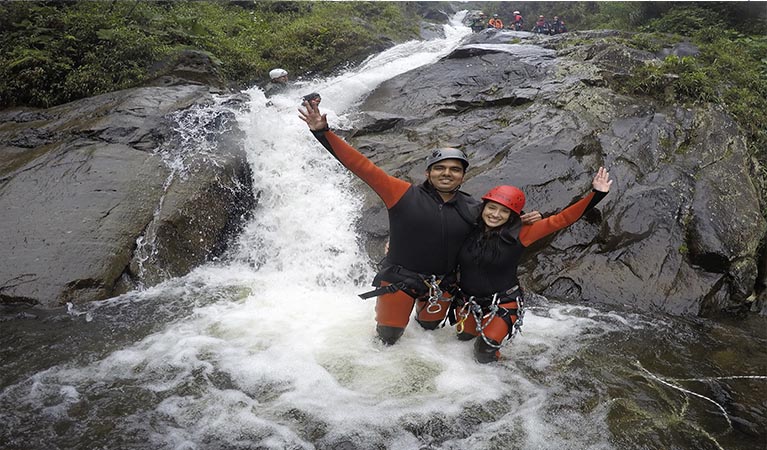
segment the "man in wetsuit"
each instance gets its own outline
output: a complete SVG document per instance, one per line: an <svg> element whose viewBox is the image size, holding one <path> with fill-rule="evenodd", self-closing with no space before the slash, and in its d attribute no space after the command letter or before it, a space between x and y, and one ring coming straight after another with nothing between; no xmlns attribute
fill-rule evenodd
<svg viewBox="0 0 767 450"><path fill-rule="evenodd" d="M327 116L321 114L318 107L305 101L299 111L301 119L306 122L313 134L332 155L357 176L371 187L384 202L388 210L390 235L388 252L383 265L374 280L375 290L363 295L364 299L377 294L376 312L377 334L386 345L394 344L403 334L414 306L416 310L416 320L424 329L435 329L444 323L451 301L451 294L444 292L455 283L456 257L461 244L476 225L480 203L460 190L469 162L462 150L451 148L441 148L433 151L427 159L424 183L416 185L389 175L328 129ZM526 215L526 221L540 219L540 214L535 212Z"/></svg>
<svg viewBox="0 0 767 450"><path fill-rule="evenodd" d="M533 33L542 34L549 34L549 23L545 19L544 15L539 15L538 19L535 24L532 30Z"/></svg>
<svg viewBox="0 0 767 450"><path fill-rule="evenodd" d="M485 29L486 25L486 18L485 13L481 12L471 20L470 27L474 33L480 32Z"/></svg>

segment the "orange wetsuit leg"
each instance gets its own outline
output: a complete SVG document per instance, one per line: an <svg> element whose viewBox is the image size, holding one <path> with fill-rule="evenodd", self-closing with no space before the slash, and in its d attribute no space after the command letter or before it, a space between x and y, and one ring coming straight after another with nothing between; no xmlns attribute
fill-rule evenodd
<svg viewBox="0 0 767 450"><path fill-rule="evenodd" d="M435 303L433 305L428 302L428 298L419 298L416 303L416 320L423 328L432 330L437 328L441 324L442 324L449 311L450 305L452 301L452 295L444 291L442 297Z"/></svg>
<svg viewBox="0 0 767 450"><path fill-rule="evenodd" d="M405 329L409 321L409 317L413 308L414 303L414 299L403 291L396 291L396 292L382 295L377 298L376 309L376 322L380 325Z"/></svg>
<svg viewBox="0 0 767 450"><path fill-rule="evenodd" d="M484 319L483 322L484 327L483 332L485 339L479 339L475 343L475 357L478 362L485 363L499 360L501 357L500 352L495 346L499 346L507 336L511 333L513 325L518 320L517 311L517 301L504 303L499 306L510 311L509 315L505 317L494 316L492 319ZM485 340L490 341L493 345L488 344Z"/></svg>
<svg viewBox="0 0 767 450"><path fill-rule="evenodd" d="M509 328L507 322L503 318L496 316L487 324L483 330L485 337L494 341L498 343L502 342L509 333ZM516 316L513 317L516 319Z"/></svg>
<svg viewBox="0 0 767 450"><path fill-rule="evenodd" d="M512 302L502 303L498 307L508 310L508 315L504 318L496 316L484 330L485 335L489 338L497 342L501 342L511 333L513 325L515 324L518 318L518 305L517 301L510 301Z"/></svg>

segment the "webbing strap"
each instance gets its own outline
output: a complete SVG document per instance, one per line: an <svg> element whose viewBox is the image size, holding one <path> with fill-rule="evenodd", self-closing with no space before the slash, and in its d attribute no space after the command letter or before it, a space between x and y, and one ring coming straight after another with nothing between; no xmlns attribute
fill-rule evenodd
<svg viewBox="0 0 767 450"><path fill-rule="evenodd" d="M400 282L400 283L389 284L364 293L357 295L362 299L366 299L377 296L395 292L400 290L404 287L404 283Z"/></svg>

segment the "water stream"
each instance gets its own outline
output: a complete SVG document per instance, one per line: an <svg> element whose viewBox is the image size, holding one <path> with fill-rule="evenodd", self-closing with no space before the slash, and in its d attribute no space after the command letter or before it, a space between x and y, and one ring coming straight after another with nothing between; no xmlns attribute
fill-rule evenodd
<svg viewBox="0 0 767 450"><path fill-rule="evenodd" d="M17 317L0 323L0 449L666 449L767 449L767 333L763 319L709 321L644 315L552 301L532 294L523 333L502 350L504 361L484 366L473 362L471 344L457 341L451 328L429 332L411 324L399 344L386 348L374 339L374 301L362 301L355 295L366 289L374 272L354 228L363 201L348 172L323 150L296 115L301 95L314 91L323 93L322 107L333 124L349 125L357 103L382 81L440 58L460 43L469 30L456 22L446 27L446 39L400 44L338 77L301 83L289 92L267 101L259 89L251 89L251 110L240 115L259 198L258 209L227 257L157 286L67 311L46 311L4 306L3 317Z"/></svg>

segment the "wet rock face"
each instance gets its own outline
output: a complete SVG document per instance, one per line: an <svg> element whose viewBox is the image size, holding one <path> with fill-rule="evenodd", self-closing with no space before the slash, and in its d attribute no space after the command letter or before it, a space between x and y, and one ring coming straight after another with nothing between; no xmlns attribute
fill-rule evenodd
<svg viewBox="0 0 767 450"><path fill-rule="evenodd" d="M154 78L148 85L159 86L167 86L193 84L199 84L221 88L226 87L227 83L221 73L220 64L214 56L204 51L188 49L182 49L174 52L163 60L155 64L150 70Z"/></svg>
<svg viewBox="0 0 767 450"><path fill-rule="evenodd" d="M179 114L200 109L213 100L208 86L186 84L172 87L147 87L111 93L44 110L11 109L0 112L0 227L0 249L0 301L39 303L46 306L108 298L140 284L150 285L170 275L180 275L220 252L253 201L248 165L234 133L217 132L230 117L215 117L215 142L193 142L179 143ZM152 271L135 264L136 258L151 262ZM145 255L137 253L143 239ZM182 147L184 155L170 154ZM178 163L187 171L181 174ZM175 251L192 246L193 250Z"/></svg>
<svg viewBox="0 0 767 450"><path fill-rule="evenodd" d="M591 179L600 165L608 168L614 181L610 194L591 213L571 227L532 245L519 272L526 288L551 297L599 302L650 311L660 310L677 314L709 315L740 304L754 292L759 263L759 247L767 227L761 213L745 143L733 121L714 106L684 107L658 105L647 99L621 95L612 89L631 65L643 64L658 56L606 42L561 46L568 39L596 38L600 35L570 33L553 37L489 30L471 36L468 42L437 63L406 73L382 84L362 105L365 122L350 134L352 143L392 174L418 183L424 179L423 163L429 149L450 144L466 150L472 162L463 190L479 196L498 183L520 186L527 194L527 209L552 215L589 191ZM386 232L386 214L379 200L371 193L367 212L360 225L369 238L369 248L377 261Z"/></svg>

